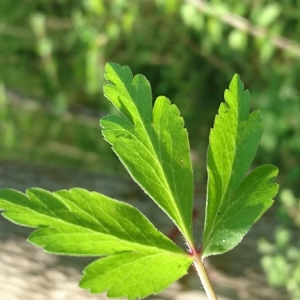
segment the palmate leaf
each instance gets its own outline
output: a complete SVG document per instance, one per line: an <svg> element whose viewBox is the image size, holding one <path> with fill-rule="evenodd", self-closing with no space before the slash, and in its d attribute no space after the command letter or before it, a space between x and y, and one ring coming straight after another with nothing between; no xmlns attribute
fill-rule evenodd
<svg viewBox="0 0 300 300"><path fill-rule="evenodd" d="M155 228L145 216L137 209L128 204L115 200L95 192L89 192L83 189L76 188L69 190L61 190L53 193L40 189L27 189L26 195L14 190L6 189L0 190L0 208L4 217L13 222L24 226L38 228L27 238L31 243L43 247L48 252L58 254L93 256L105 256L87 266L80 284L84 288L89 289L93 292L100 292L107 291L109 296L117 297L126 296L130 299L146 296L154 292L159 292L186 273L193 260L190 256Z"/></svg>
<svg viewBox="0 0 300 300"><path fill-rule="evenodd" d="M189 150L188 135L177 107L164 97L158 97L153 106L150 86L146 78L141 75L133 76L129 68L113 64L106 64L106 78L111 82L104 87L105 95L122 115L108 115L101 120L103 135L134 179L174 222L182 233L189 248L188 254L157 230L141 212L130 205L110 198L98 193L76 188L69 190L61 190L53 193L37 188L27 190L25 194L9 189L0 189L0 209L4 217L15 223L28 227L37 228L29 237L29 241L51 253L67 255L76 255L102 257L86 267L80 285L94 293L107 291L107 295L111 297L143 298L153 293L157 293L185 274L190 265L194 264L209 299L217 299L206 274L202 259L210 255L223 253L236 246L254 223L272 203L279 186L273 183L278 171L276 167L269 165L261 166L246 174L255 155L262 131L258 112L249 114L250 100L249 93L243 90L243 85L238 76L234 76L229 89L225 93L225 102L221 105L210 135L208 154L208 176L207 199L205 222L201 251L194 245L192 229L193 177Z"/></svg>
<svg viewBox="0 0 300 300"><path fill-rule="evenodd" d="M260 119L259 112L252 112L249 116L250 100L249 92L243 90L244 86L238 75L234 75L229 90L225 90L225 103L221 104L218 114L215 119L214 126L210 133L208 153L208 179L205 224L202 242L202 257L226 252L237 245L252 226L273 203L272 199L276 194L278 190L277 184L273 183L278 171L275 166L265 165L257 168L245 177L248 170L255 156L262 132L262 126Z"/></svg>
<svg viewBox="0 0 300 300"><path fill-rule="evenodd" d="M183 121L176 106L171 104L167 98L162 96L157 98L152 111L152 98L150 85L145 77L141 75L133 76L129 68L110 63L106 67L105 77L112 83L104 87L105 95L120 112L123 116L111 115L102 118L100 123L103 129L102 131L105 138L112 146L113 150L123 163L133 178L145 191L169 216L183 234L188 242L192 243L192 230L193 178L187 131L183 126Z"/></svg>

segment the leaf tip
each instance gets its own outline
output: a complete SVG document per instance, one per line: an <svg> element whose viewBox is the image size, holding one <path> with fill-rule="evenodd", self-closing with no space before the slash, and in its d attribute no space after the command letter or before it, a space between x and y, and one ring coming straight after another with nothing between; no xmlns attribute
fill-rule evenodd
<svg viewBox="0 0 300 300"><path fill-rule="evenodd" d="M239 75L240 74L235 73L231 81L229 86L229 90L235 90L247 92L249 91L247 90L244 91L244 84Z"/></svg>

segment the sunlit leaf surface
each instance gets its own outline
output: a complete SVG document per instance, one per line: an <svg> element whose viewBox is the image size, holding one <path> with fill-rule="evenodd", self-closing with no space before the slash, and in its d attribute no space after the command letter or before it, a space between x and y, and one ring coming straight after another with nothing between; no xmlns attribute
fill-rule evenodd
<svg viewBox="0 0 300 300"><path fill-rule="evenodd" d="M144 297L154 292L159 292L176 280L184 275L192 262L192 258L154 227L150 222L140 211L126 203L114 200L96 192L89 192L83 189L76 188L69 190L61 190L53 193L40 189L29 189L26 194L21 193L14 190L4 189L0 191L0 206L3 216L11 221L20 225L37 228L29 237L29 242L42 247L49 253L88 256L105 256L90 264L84 271L84 275L81 282L81 286L95 292L101 292L108 291L108 295L115 296L128 296L129 298Z"/></svg>
<svg viewBox="0 0 300 300"><path fill-rule="evenodd" d="M239 77L235 74L229 88L225 93L225 102L220 105L219 112L215 119L214 126L210 133L208 155L208 180L205 225L202 243L202 256L204 257L215 254L220 254L230 250L237 245L252 226L258 219L273 203L272 199L276 194L278 190L277 184L273 183L278 171L276 167L268 165L259 167L245 177L257 151L262 132L262 125L260 121L259 112L255 111L249 115L250 101L249 91L244 91L244 87Z"/></svg>

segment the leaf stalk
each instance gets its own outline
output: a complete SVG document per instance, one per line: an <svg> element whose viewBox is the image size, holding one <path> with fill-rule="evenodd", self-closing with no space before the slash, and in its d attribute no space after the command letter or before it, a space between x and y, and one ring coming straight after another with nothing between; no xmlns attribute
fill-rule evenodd
<svg viewBox="0 0 300 300"><path fill-rule="evenodd" d="M193 254L194 260L194 264L193 264L199 277L207 296L209 300L218 300L217 296L212 286L209 278L207 273L202 259L201 260L201 255L198 254L197 251L194 251L194 256Z"/></svg>

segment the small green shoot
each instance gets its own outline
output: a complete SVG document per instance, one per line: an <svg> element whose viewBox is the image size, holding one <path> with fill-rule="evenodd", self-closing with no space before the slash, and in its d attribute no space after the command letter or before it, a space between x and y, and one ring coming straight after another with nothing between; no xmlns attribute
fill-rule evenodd
<svg viewBox="0 0 300 300"><path fill-rule="evenodd" d="M137 209L130 205L110 198L104 195L78 188L57 191L52 193L38 188L28 189L25 194L11 189L0 189L0 208L4 217L13 222L23 226L38 228L29 236L28 240L48 252L56 254L90 256L100 257L85 268L80 286L94 293L107 292L108 297L125 297L129 299L142 298L154 293L158 293L187 273L189 267L193 263L209 299L217 299L204 268L203 259L208 256L223 253L232 249L239 243L251 227L272 204L279 187L274 183L278 170L275 166L263 165L247 173L256 153L262 132L262 125L257 111L249 115L250 97L238 75L234 76L229 88L225 93L225 102L221 105L210 135L207 164L208 176L206 211L204 231L201 245L195 245L192 227L193 189L193 176L187 132L177 107L165 97L161 96L156 99L153 106L150 84L144 76L140 75L133 76L129 68L107 63L105 77L110 83L104 87L104 94L120 113L106 116L100 120L103 135L132 177L174 223L182 234L187 246L185 250L179 247L167 237L156 229L152 223Z"/></svg>

